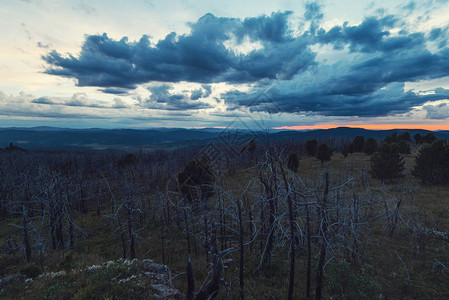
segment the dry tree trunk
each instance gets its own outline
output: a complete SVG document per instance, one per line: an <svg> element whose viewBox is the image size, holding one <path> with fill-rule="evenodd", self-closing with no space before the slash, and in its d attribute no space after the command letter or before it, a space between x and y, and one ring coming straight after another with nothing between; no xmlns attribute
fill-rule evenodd
<svg viewBox="0 0 449 300"><path fill-rule="evenodd" d="M310 296L311 276L311 233L310 224L309 207L310 206L306 205L306 222L307 242L307 268L306 289L306 295L308 299Z"/></svg>
<svg viewBox="0 0 449 300"><path fill-rule="evenodd" d="M188 221L187 214L187 208L184 208L184 216L186 231L186 235L188 250L188 254L190 258L191 253L190 236Z"/></svg>
<svg viewBox="0 0 449 300"><path fill-rule="evenodd" d="M134 225L132 220L133 202L135 200L131 199L130 199L128 204L127 205L128 230L129 236L130 256L131 259L134 259L136 255L135 250L135 246L134 229Z"/></svg>
<svg viewBox="0 0 449 300"><path fill-rule="evenodd" d="M210 272L212 278L208 282L198 293L196 297L197 300L210 300L215 298L218 294L222 268L223 268L221 260L222 253L227 250L218 253L216 238L216 232L214 224L212 223L210 247L210 251L212 255L212 268Z"/></svg>
<svg viewBox="0 0 449 300"><path fill-rule="evenodd" d="M294 284L295 260L295 245L296 229L294 217L293 204L290 191L290 186L286 178L284 169L282 163L279 163L284 183L285 191L287 195L288 205L289 216L290 228L290 269L289 280L288 295L287 299L291 300L293 296Z"/></svg>
<svg viewBox="0 0 449 300"><path fill-rule="evenodd" d="M30 242L29 237L28 222L27 211L27 210L24 205L22 208L23 233L23 235L25 250L25 259L27 263L30 263L31 262L32 254Z"/></svg>
<svg viewBox="0 0 449 300"><path fill-rule="evenodd" d="M239 247L240 252L239 271L239 294L241 299L243 300L244 298L244 245L243 241L244 233L244 229L242 219L242 215L240 199L237 199L237 208L239 231Z"/></svg>
<svg viewBox="0 0 449 300"><path fill-rule="evenodd" d="M195 287L194 282L194 278L190 254L188 260L186 264L186 271L188 286L186 294L186 300L193 300L194 298L194 293Z"/></svg>
<svg viewBox="0 0 449 300"><path fill-rule="evenodd" d="M323 280L324 274L324 266L326 255L326 237L327 227L326 212L327 198L329 190L329 174L327 171L325 174L325 188L324 195L322 199L319 211L320 221L321 219L320 233L320 237L321 246L318 264L317 269L317 274L315 290L316 299L318 300L322 299Z"/></svg>

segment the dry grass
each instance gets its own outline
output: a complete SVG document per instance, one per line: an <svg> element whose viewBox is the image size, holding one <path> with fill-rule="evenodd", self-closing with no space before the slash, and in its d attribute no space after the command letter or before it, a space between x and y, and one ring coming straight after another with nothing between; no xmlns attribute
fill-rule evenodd
<svg viewBox="0 0 449 300"><path fill-rule="evenodd" d="M407 226L406 218L392 237L387 236L385 228L379 225L367 229L368 237L365 244L361 246L364 252L363 262L373 266L375 271L374 281L380 284L383 296L389 299L411 298L420 299L442 299L449 298L449 271L435 265L436 259L449 264L448 240L431 234L423 236L418 242ZM449 186L426 186L411 175L417 149L413 149L412 154L404 156L406 169L404 178L388 184L385 188L378 180L369 178L369 186L374 193L386 188L386 194L399 197L404 187L409 187L417 190L412 202L405 202L403 211L423 224L440 232L447 232L449 224ZM86 237L79 235L74 251L74 259L73 268L81 268L119 258L122 254L119 237L112 235L113 226L104 216L88 215L77 215L75 222L90 234ZM278 299L286 294L288 283L288 257L286 249L278 249L274 258L273 266L270 270L255 272L259 257L257 244L253 250L247 249L245 255L248 259L245 271L246 283L246 295L248 299ZM300 157L298 175L307 182L316 182L326 169L331 171L332 181L342 177L360 178L362 169L369 170L370 156L362 153L353 153L346 158L339 153L334 153L331 160L323 164L317 159L310 157ZM166 263L175 274L184 272L187 258L187 246L182 231L176 231L174 224L166 234L164 259ZM146 227L139 233L140 237L136 250L140 258L149 258L162 262L161 228L148 216L146 221ZM250 168L245 170L238 170L235 175L224 177L225 189L238 196L247 183L257 175L257 169ZM193 250L192 261L198 290L207 274L207 264L202 250L198 248L198 254ZM305 282L305 259L304 252L299 252L296 276L295 298L304 298ZM11 255L0 254L0 263L3 270L3 275L17 272L22 260L19 252ZM60 251L53 251L46 254L46 264L51 272L60 270L59 264L65 254ZM21 243L17 230L3 221L0 225L0 243L5 244L7 235L15 235L17 242ZM237 257L233 255L234 262L224 272L225 279L237 286ZM228 291L231 299L239 294L235 285L221 290L219 298L224 298ZM186 290L186 281L183 275L174 279L174 284L182 290ZM27 298L41 298L39 294L43 290L30 286ZM425 250L419 247L419 242L425 243ZM362 192L362 188L358 185L355 190ZM328 277L333 272L330 267ZM62 281L62 285L71 283ZM105 213L109 207L104 207ZM17 286L18 290L24 286ZM74 290L72 296L78 291Z"/></svg>

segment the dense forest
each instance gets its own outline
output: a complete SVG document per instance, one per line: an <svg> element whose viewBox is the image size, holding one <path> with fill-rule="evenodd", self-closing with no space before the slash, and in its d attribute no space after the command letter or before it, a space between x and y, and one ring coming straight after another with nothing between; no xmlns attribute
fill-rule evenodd
<svg viewBox="0 0 449 300"><path fill-rule="evenodd" d="M205 145L172 150L39 150L25 149L11 144L0 152L0 297L5 299L24 298L53 299L143 299L147 298L226 299L360 299L449 298L449 202L449 144L431 133L423 135L400 132L381 138L322 138L303 141L291 139L272 140L268 135L250 139L237 148Z"/></svg>

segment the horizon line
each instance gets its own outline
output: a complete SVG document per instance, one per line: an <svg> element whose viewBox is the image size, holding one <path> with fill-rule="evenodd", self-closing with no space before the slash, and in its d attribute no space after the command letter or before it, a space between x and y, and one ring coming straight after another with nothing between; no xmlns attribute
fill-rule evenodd
<svg viewBox="0 0 449 300"><path fill-rule="evenodd" d="M322 125L307 125L287 126L275 127L272 129L281 130L305 130L326 129L330 129L342 127L355 128L359 128L369 130L386 130L405 129L414 130L419 129L432 131L445 130L449 130L449 124L387 124L363 124L358 125L348 124L324 124Z"/></svg>
<svg viewBox="0 0 449 300"><path fill-rule="evenodd" d="M344 127L349 128L356 128L370 130L393 130L397 129L404 130L427 130L432 131L445 130L449 130L449 124L362 124L353 125L355 124L322 124L320 125L303 125L283 126L273 127L270 129L281 130L308 130L331 129ZM168 127L164 126L158 127L114 127L110 128L106 127L62 127L45 125L43 126L33 126L29 127L23 126L16 126L0 127L0 129L26 129L41 128L70 129L78 130L89 129L117 130L124 129L142 130L151 129L208 129L206 128L215 129L226 129L226 126L214 126L206 127L208 126L180 127Z"/></svg>

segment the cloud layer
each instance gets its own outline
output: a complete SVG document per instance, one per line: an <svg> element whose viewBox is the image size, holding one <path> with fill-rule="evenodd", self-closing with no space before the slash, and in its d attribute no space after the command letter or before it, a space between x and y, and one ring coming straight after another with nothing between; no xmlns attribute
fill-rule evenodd
<svg viewBox="0 0 449 300"><path fill-rule="evenodd" d="M290 80L278 80L272 83L274 85L266 94L270 101L277 104L278 111L293 113L312 113L329 116L355 116L374 117L406 112L429 101L449 99L449 90L437 89L432 93L423 94L418 91L406 91L405 82L414 82L449 76L449 51L440 40L432 53L428 45L437 39L428 36L439 36L440 31L436 34L434 29L428 34L418 32L410 33L406 30L401 30L393 36L391 29L405 25L394 15L387 16L367 17L358 25L349 27L347 23L335 26L328 30L317 29L313 22L309 30L300 37L319 47L330 45L334 51L341 51L343 59L331 64L320 63L295 76ZM253 100L266 91L262 88L255 88L248 92L231 91L221 95L232 110L247 106L253 111L267 111L267 105L254 105Z"/></svg>
<svg viewBox="0 0 449 300"><path fill-rule="evenodd" d="M217 17L209 13L200 18L197 22L190 25L192 31L188 34L180 35L172 32L154 45L146 34L138 42L131 42L125 37L120 40L112 40L107 34L87 36L85 40L79 57L61 55L55 50L42 57L51 66L45 73L77 79L78 86L87 86L133 88L138 84L154 81L167 82L187 81L205 83L222 82L241 83L252 82L263 79L289 78L313 64L315 55L303 39L292 38L288 30L288 18L291 12L278 12L271 15L254 18L241 19ZM249 41L251 43L260 43L263 48L244 54L231 50L228 45L237 46Z"/></svg>
<svg viewBox="0 0 449 300"><path fill-rule="evenodd" d="M324 26L322 8L317 2L306 2L300 28L293 28L291 24L292 12L288 11L244 19L219 17L209 13L190 25L190 33L177 35L174 31L155 43L146 34L138 41L130 41L125 36L119 40L111 39L107 34L86 36L79 56L64 55L54 50L42 57L48 63L47 74L76 79L77 85L99 87L101 92L123 96L140 85L150 84L144 87L152 94L148 97L138 97L138 105L145 108L174 111L206 109L214 107L206 99L212 95L212 84L225 83L235 87L220 94L230 114L243 110L327 116L344 116L375 117L406 113L428 102L449 99L449 90L441 88L430 91L410 90L406 89L406 83L449 77L449 23L423 31L417 31L404 17L379 11L375 14L367 16L357 24L344 23ZM446 116L446 104L438 106L429 104L423 108L427 113L427 118L442 119ZM172 83L197 82L202 86L184 93L174 92ZM90 106L78 98L64 104ZM415 12L416 6L411 2L404 9ZM36 99L34 103L49 104L50 99ZM262 94L267 98L263 102L255 101Z"/></svg>

